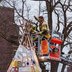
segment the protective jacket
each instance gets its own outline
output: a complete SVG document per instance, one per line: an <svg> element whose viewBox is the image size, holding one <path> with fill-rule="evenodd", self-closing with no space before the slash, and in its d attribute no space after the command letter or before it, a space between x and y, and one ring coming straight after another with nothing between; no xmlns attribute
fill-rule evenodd
<svg viewBox="0 0 72 72"><path fill-rule="evenodd" d="M44 35L46 38L50 38L49 29L49 27L45 21L43 23L39 25L40 34Z"/></svg>

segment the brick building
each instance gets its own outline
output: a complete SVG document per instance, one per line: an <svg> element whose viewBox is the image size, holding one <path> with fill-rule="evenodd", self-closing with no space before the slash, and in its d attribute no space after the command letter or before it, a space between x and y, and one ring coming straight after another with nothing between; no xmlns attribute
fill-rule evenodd
<svg viewBox="0 0 72 72"><path fill-rule="evenodd" d="M19 29L18 26L14 23L14 9L11 8L6 8L6 7L0 7L0 72L6 72L8 68L8 66L10 65L10 63L13 57L15 52L14 51L15 49L17 49L17 46L16 45L18 45L18 34L20 33L18 31L19 31ZM15 45L15 44L17 44Z"/></svg>

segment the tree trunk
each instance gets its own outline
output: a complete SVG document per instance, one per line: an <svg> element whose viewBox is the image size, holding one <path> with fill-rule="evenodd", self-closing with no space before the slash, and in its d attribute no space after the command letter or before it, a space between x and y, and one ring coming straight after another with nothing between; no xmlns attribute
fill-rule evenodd
<svg viewBox="0 0 72 72"><path fill-rule="evenodd" d="M42 70L42 72L46 72L46 68L44 62L40 63L39 61L39 64Z"/></svg>
<svg viewBox="0 0 72 72"><path fill-rule="evenodd" d="M67 65L63 64L61 72L64 72L66 66Z"/></svg>
<svg viewBox="0 0 72 72"><path fill-rule="evenodd" d="M52 13L50 11L48 14L48 23L50 30L51 35L52 33Z"/></svg>
<svg viewBox="0 0 72 72"><path fill-rule="evenodd" d="M51 72L57 72L58 67L59 63L60 62L52 61L51 64Z"/></svg>
<svg viewBox="0 0 72 72"><path fill-rule="evenodd" d="M48 12L47 16L48 14L48 23L50 31L50 34L52 34L52 3L51 5L52 1L50 0L51 1L46 0L47 14ZM57 72L58 65L59 63L54 61L52 62L51 63L51 72Z"/></svg>
<svg viewBox="0 0 72 72"><path fill-rule="evenodd" d="M48 17L48 23L50 31L51 34L52 32L52 9L51 2L50 2L47 0L46 1L47 12L48 14L47 13Z"/></svg>

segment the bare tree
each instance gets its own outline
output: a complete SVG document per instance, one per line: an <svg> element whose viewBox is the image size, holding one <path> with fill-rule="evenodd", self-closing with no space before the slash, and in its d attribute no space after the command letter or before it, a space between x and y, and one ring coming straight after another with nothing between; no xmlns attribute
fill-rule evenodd
<svg viewBox="0 0 72 72"><path fill-rule="evenodd" d="M45 0L46 6L46 8L45 8L47 11L48 20L48 24L50 29L50 33L52 34L53 28L53 12L56 16L57 20L55 21L57 21L55 25L56 25L57 32L58 31L63 30L61 31L64 36L63 43L61 47L61 49L62 49L67 46L69 45L71 48L72 40L71 42L72 38L72 31L71 33L72 29L72 20L71 22L72 17L71 17L66 14L71 13L72 13L72 7L71 3L72 1L70 0L62 0L64 1L60 0ZM27 0L21 0L22 4L21 7L22 5L21 9L18 9L16 6L16 1L13 1L11 4L10 1L6 0L4 1L10 5L10 6L14 8L17 14L16 16L18 21L19 19L21 30L22 28L21 32L22 30L23 32L23 26L22 26L25 19L24 12L25 8L24 10L25 6L24 8L25 5L27 8L27 13L28 11L27 16L29 20L29 13L30 9L29 6L27 6L26 1ZM53 61L52 63L51 61L51 72L57 72L57 70L59 62L55 62L55 66ZM62 72L64 71L66 64L64 64L62 70ZM44 11L46 10L41 10ZM62 29L61 27L62 25Z"/></svg>
<svg viewBox="0 0 72 72"><path fill-rule="evenodd" d="M62 33L64 36L63 43L61 47L62 50L65 46L72 44L72 42L71 42L68 40L72 38L68 37L71 36L72 26L72 24L71 17L69 17L67 16L67 12L72 12L71 6L72 8L71 1L72 0L63 0L65 1L57 0L46 0L46 2L45 0L48 14L48 23L52 34L52 30L53 22L52 24L53 19L52 21L52 16L53 10L54 12L57 16L57 31L59 31L61 27L60 25L62 25L63 29L62 27L63 31L62 29ZM57 68L56 71L54 68L54 71L53 70L54 67L56 68L54 64L54 66L53 65L53 62L51 66L52 66L53 66L52 68L51 71L52 72L57 72ZM62 72L64 72L65 64L62 69ZM66 43L65 44L65 42L66 42Z"/></svg>

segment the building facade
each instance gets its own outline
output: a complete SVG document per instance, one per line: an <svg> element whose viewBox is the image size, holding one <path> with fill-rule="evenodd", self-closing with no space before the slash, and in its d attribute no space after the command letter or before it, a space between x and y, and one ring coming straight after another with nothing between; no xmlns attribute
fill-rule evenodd
<svg viewBox="0 0 72 72"><path fill-rule="evenodd" d="M17 48L18 43L18 39L19 31L18 33L19 29L18 26L15 24L14 19L14 9L5 7L0 7L0 72L7 72L7 70L11 62L14 55L15 51Z"/></svg>

